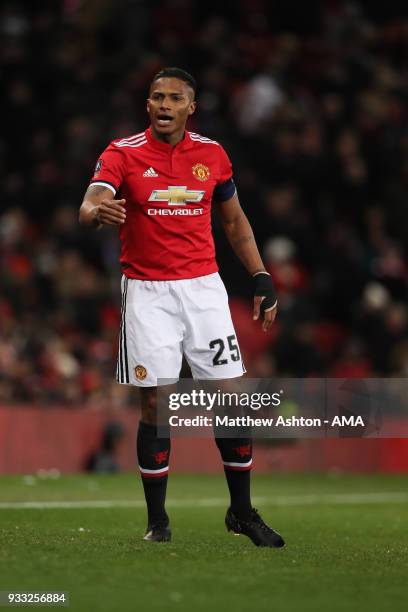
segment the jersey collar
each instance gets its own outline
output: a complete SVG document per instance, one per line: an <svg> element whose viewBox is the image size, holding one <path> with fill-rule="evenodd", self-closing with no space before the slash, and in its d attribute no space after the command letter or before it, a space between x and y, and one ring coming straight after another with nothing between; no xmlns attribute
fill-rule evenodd
<svg viewBox="0 0 408 612"><path fill-rule="evenodd" d="M182 150L193 147L193 142L190 137L190 134L186 129L183 140L178 143L174 147L167 143L158 140L153 136L151 132L151 128L150 127L145 131L145 135L149 143L155 148L169 153L175 150Z"/></svg>

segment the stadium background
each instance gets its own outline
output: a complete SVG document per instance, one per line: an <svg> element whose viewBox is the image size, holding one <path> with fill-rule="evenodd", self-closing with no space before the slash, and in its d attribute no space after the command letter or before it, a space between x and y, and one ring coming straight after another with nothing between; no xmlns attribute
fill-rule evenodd
<svg viewBox="0 0 408 612"><path fill-rule="evenodd" d="M119 465L130 470L134 464L134 434L138 416L136 396L113 382L119 317L118 244L115 231L92 232L77 225L78 208L99 154L111 139L140 131L146 127L145 101L147 86L152 75L165 65L177 65L190 71L199 80L198 109L189 128L222 142L232 158L238 191L280 295L279 318L269 336L251 321L250 283L213 220L220 270L231 296L231 306L248 372L251 377L405 377L408 371L407 300L407 195L408 179L407 52L408 22L391 4L333 1L315 2L245 0L224 2L67 0L63 2L3 2L0 10L3 116L0 155L3 190L0 221L0 472L31 472L39 469L82 470L100 443L106 425L112 424L106 436L118 441ZM304 442L258 448L258 466L263 471L347 469L374 471L408 471L408 453L405 441L340 440ZM188 441L180 441L172 461L174 470L221 470L214 449L193 461Z"/></svg>

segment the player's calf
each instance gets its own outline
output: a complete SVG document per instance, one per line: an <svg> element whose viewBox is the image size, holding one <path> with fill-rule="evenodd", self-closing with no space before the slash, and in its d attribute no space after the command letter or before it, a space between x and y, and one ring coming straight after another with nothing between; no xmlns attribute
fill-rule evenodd
<svg viewBox="0 0 408 612"><path fill-rule="evenodd" d="M145 539L152 541L168 541L170 538L169 519L165 509L165 502L169 467L170 445L170 438L158 438L157 433L157 426L141 421L139 425L137 440L137 452L140 472L142 480L147 507L148 519L148 525Z"/></svg>
<svg viewBox="0 0 408 612"><path fill-rule="evenodd" d="M237 437L232 438L222 437L222 432L219 428L216 432L215 441L220 452L223 463L231 501L231 508L235 515L243 519L249 519L252 511L252 506L250 496L250 472L252 465L252 440L248 437Z"/></svg>

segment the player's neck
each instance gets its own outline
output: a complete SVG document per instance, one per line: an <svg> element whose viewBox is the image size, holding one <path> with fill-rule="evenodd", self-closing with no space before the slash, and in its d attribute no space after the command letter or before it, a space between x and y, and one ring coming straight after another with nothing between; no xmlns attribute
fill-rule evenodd
<svg viewBox="0 0 408 612"><path fill-rule="evenodd" d="M174 147L175 146L184 139L185 129L179 130L171 134L163 134L159 133L155 130L153 126L151 126L151 133L154 138L159 141L170 145Z"/></svg>

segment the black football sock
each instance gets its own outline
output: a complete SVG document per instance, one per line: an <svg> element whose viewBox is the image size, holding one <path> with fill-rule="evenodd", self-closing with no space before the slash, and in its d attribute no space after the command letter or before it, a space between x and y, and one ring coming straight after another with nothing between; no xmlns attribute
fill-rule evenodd
<svg viewBox="0 0 408 612"><path fill-rule="evenodd" d="M148 514L148 524L151 525L160 522L167 522L168 518L165 508L165 503L168 475L168 469L170 450L170 438L158 438L156 426L140 421L137 438L137 452L139 467L143 484Z"/></svg>
<svg viewBox="0 0 408 612"><path fill-rule="evenodd" d="M252 442L251 438L222 438L216 437L215 441L219 449L222 458L231 500L231 510L237 517L247 521L250 517L252 507L250 495L250 478L252 462Z"/></svg>

